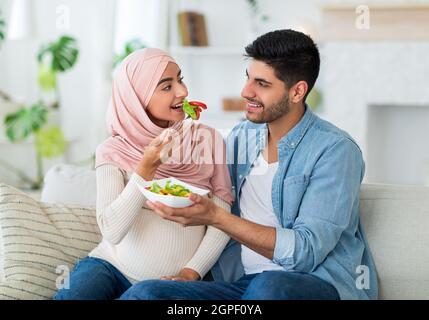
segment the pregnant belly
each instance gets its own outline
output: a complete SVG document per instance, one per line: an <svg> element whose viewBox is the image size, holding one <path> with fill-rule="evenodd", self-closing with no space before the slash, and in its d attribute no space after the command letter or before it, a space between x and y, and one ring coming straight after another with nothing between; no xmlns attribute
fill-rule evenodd
<svg viewBox="0 0 429 320"><path fill-rule="evenodd" d="M162 219L156 214L148 210L143 210L141 215L137 218L127 235L116 248L117 261L124 273L136 280L155 279L167 275L175 275L190 261L198 248L204 236L206 230L206 226L186 227L186 228L179 224Z"/></svg>

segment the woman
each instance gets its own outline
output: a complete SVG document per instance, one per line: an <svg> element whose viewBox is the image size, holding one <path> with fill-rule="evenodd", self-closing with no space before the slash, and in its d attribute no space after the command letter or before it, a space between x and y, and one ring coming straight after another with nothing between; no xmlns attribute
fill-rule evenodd
<svg viewBox="0 0 429 320"><path fill-rule="evenodd" d="M112 97L107 117L108 126L111 136L97 148L96 159L97 191L97 221L103 237L102 242L84 259L77 263L70 276L70 289L61 289L53 299L116 299L137 282L157 278L186 281L202 279L215 263L230 238L224 233L212 227L187 227L162 219L147 207L145 198L137 187L137 183L168 177L174 177L201 188L209 189L216 204L229 211L232 200L230 180L225 161L206 161L224 154L225 145L215 130L187 119L181 107L188 94L179 66L167 53L158 49L144 49L133 53L124 60L114 79ZM201 150L209 151L202 154Z"/></svg>

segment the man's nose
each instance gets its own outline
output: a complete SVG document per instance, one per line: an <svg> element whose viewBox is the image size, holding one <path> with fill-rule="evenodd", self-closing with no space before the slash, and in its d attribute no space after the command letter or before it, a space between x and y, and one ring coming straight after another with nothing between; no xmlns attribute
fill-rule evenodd
<svg viewBox="0 0 429 320"><path fill-rule="evenodd" d="M249 84L250 83L246 83L242 90L241 95L243 98L247 99L251 99L255 97L255 93L254 92Z"/></svg>

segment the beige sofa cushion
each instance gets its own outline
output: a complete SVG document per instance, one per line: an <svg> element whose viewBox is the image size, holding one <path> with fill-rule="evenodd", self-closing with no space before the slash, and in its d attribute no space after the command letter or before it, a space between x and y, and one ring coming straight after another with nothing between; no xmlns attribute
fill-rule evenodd
<svg viewBox="0 0 429 320"><path fill-rule="evenodd" d="M75 263L87 255L100 241L101 237L96 220L94 207L87 207L67 205L42 203L35 200L18 190L4 184L0 184L0 299L50 299L57 290L57 279L63 275L64 267L71 270Z"/></svg>
<svg viewBox="0 0 429 320"><path fill-rule="evenodd" d="M361 216L366 234L376 265L379 279L379 299L429 299L429 187L373 185L363 185L361 195Z"/></svg>
<svg viewBox="0 0 429 320"><path fill-rule="evenodd" d="M68 164L59 164L49 169L44 178L44 187L41 196L41 201L48 203L57 203L86 206L95 206L96 202L96 175L95 170L91 170L86 168Z"/></svg>

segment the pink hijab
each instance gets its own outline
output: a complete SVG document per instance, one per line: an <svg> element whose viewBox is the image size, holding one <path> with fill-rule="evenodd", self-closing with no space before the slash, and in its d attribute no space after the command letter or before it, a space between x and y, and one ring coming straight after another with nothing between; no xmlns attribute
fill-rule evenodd
<svg viewBox="0 0 429 320"><path fill-rule="evenodd" d="M177 64L174 59L165 52L159 49L150 48L136 51L127 57L122 63L113 81L112 95L107 116L108 129L111 136L96 148L96 168L105 164L111 164L132 173L141 159L145 149L153 139L163 133L165 129L157 126L150 119L145 110L169 62ZM185 120L170 124L169 129L178 132L174 135L173 146L173 157L168 161L160 165L155 175L155 179L174 177L192 185L209 190L218 197L231 204L233 200L231 192L231 183L225 159L225 145L220 134L213 129L190 120Z"/></svg>

